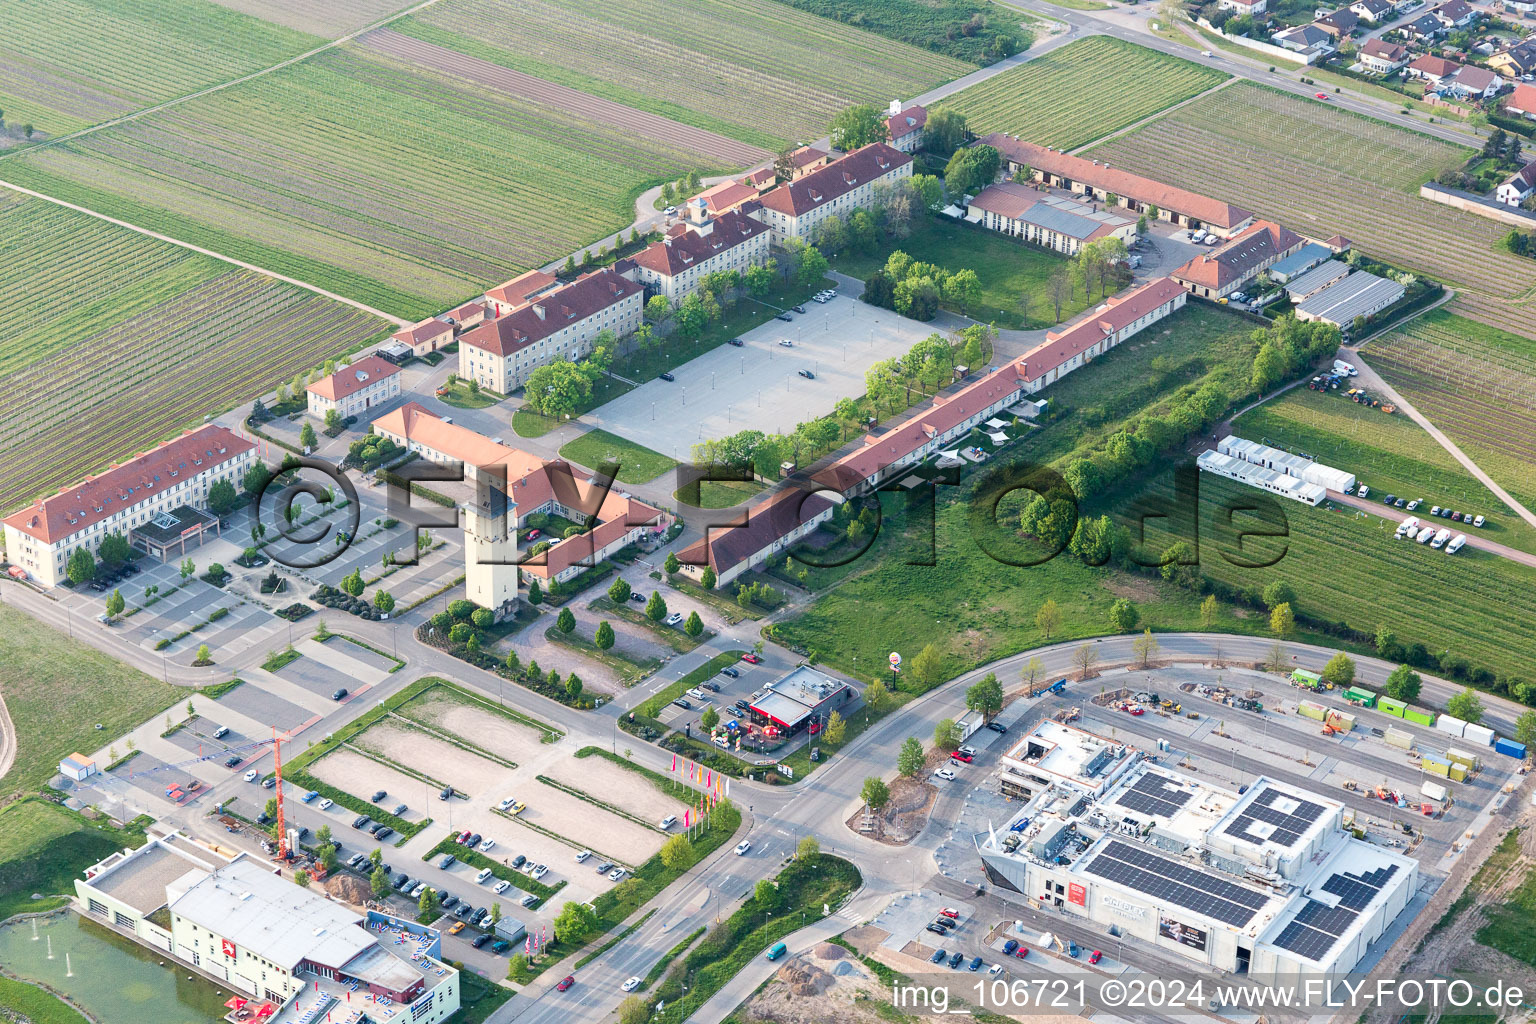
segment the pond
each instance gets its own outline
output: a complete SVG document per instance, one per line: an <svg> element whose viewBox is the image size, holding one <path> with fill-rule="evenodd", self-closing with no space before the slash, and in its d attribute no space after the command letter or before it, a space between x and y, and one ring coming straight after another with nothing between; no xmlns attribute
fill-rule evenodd
<svg viewBox="0 0 1536 1024"><path fill-rule="evenodd" d="M0 963L22 980L43 983L68 996L101 1024L143 1024L146 1020L161 1024L207 1024L221 1019L227 1011L223 1004L231 994L195 973L188 981L190 969L157 950L148 949L69 912L37 921L35 942L33 921L27 920L0 927ZM48 959L50 941L54 959Z"/></svg>

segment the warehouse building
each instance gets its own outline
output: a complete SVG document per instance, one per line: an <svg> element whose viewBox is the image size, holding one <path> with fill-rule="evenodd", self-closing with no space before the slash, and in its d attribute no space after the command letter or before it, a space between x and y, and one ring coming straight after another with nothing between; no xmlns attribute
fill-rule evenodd
<svg viewBox="0 0 1536 1024"><path fill-rule="evenodd" d="M1289 256L1274 263L1269 269L1269 275L1275 282L1283 284L1330 259L1334 251L1327 246L1314 242L1308 242Z"/></svg>
<svg viewBox="0 0 1536 1024"><path fill-rule="evenodd" d="M1355 838L1343 829L1343 803L1263 776L1239 794L1154 763L1138 750L1047 720L1007 755L1043 776L1042 766L1053 760L1067 769L1060 780L1022 795L1027 802L1002 829L991 828L978 845L984 871L993 885L1040 905L1140 939L1217 971L1273 975L1350 972L1405 908L1417 884L1417 862Z"/></svg>
<svg viewBox="0 0 1536 1024"><path fill-rule="evenodd" d="M1328 260L1303 273L1296 276L1286 282L1286 291L1292 302L1300 302L1343 278L1349 274L1349 268L1345 263L1335 260Z"/></svg>
<svg viewBox="0 0 1536 1024"><path fill-rule="evenodd" d="M1240 460L1283 472L1309 483L1340 492L1346 492L1355 486L1356 479L1353 474L1320 463L1310 457L1299 455L1231 435L1219 440L1216 451Z"/></svg>
<svg viewBox="0 0 1536 1024"><path fill-rule="evenodd" d="M1320 321L1346 329L1359 319L1371 317L1401 300L1406 292L1404 286L1394 281L1362 271L1357 271L1312 295L1297 305L1295 314L1299 320Z"/></svg>

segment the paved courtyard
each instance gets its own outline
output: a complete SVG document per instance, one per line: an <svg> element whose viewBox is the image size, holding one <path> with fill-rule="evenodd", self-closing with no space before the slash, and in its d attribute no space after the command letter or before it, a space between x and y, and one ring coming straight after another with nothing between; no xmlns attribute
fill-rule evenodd
<svg viewBox="0 0 1536 1024"><path fill-rule="evenodd" d="M878 361L902 355L936 328L840 295L827 304L808 304L806 314L791 314L793 322L772 320L742 335L744 347L721 346L675 369L675 382L652 380L584 416L583 420L674 458L688 460L692 444L754 428L773 434L791 432L797 424L829 414L839 399L865 393L865 372ZM815 380L798 376L802 369L813 372Z"/></svg>

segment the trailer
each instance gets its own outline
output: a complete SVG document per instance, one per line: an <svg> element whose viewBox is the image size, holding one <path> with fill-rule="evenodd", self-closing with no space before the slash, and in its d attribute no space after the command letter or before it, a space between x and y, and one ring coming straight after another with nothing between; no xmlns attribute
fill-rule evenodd
<svg viewBox="0 0 1536 1024"><path fill-rule="evenodd" d="M1404 711L1403 718L1408 721L1431 727L1435 726L1437 719L1437 712L1428 711L1411 706L1407 706Z"/></svg>
<svg viewBox="0 0 1536 1024"><path fill-rule="evenodd" d="M1387 744L1403 750L1412 750L1415 746L1415 740L1412 734L1404 730L1389 727L1385 730L1384 737Z"/></svg>
<svg viewBox="0 0 1536 1024"><path fill-rule="evenodd" d="M1496 736L1495 732L1491 729L1481 725L1467 722L1462 736L1475 746L1492 746Z"/></svg>
<svg viewBox="0 0 1536 1024"><path fill-rule="evenodd" d="M1351 732L1355 725L1356 719L1354 715L1336 710L1330 709L1325 718L1325 724L1331 727L1338 732L1343 733Z"/></svg>
<svg viewBox="0 0 1536 1024"><path fill-rule="evenodd" d="M1449 778L1451 766L1450 762L1438 756L1426 753L1421 758L1420 766L1423 773Z"/></svg>
<svg viewBox="0 0 1536 1024"><path fill-rule="evenodd" d="M1297 707L1297 712L1302 716L1322 723L1328 715L1328 708L1314 701L1301 701Z"/></svg>
<svg viewBox="0 0 1536 1024"><path fill-rule="evenodd" d="M1434 726L1436 730L1452 736L1459 737L1463 736L1467 723L1463 720L1447 715L1442 714L1438 718Z"/></svg>
<svg viewBox="0 0 1536 1024"><path fill-rule="evenodd" d="M1446 786L1426 779L1421 783L1421 796L1442 806L1449 800L1449 791Z"/></svg>
<svg viewBox="0 0 1536 1024"><path fill-rule="evenodd" d="M1466 766L1455 762L1449 762L1449 766L1448 777L1453 781L1462 782L1466 780L1468 774L1468 770Z"/></svg>
<svg viewBox="0 0 1536 1024"><path fill-rule="evenodd" d="M1350 687L1343 692L1345 699L1355 702L1364 707L1369 708L1373 707L1377 699L1377 695L1373 692L1362 688Z"/></svg>
<svg viewBox="0 0 1536 1024"><path fill-rule="evenodd" d="M1526 745L1510 739L1499 737L1493 745L1495 752L1523 760L1526 756Z"/></svg>
<svg viewBox="0 0 1536 1024"><path fill-rule="evenodd" d="M1376 709L1380 711L1398 718L1403 718L1407 703L1385 696L1379 696L1376 702Z"/></svg>
<svg viewBox="0 0 1536 1024"><path fill-rule="evenodd" d="M1332 688L1330 684L1326 683L1318 673L1298 668L1291 673L1291 680L1294 685L1316 692Z"/></svg>

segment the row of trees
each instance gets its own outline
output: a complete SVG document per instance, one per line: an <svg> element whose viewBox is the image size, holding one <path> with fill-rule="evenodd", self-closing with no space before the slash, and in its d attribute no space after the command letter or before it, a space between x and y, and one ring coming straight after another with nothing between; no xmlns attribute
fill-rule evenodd
<svg viewBox="0 0 1536 1024"><path fill-rule="evenodd" d="M869 304L891 309L910 318L926 322L936 315L942 303L958 306L963 313L981 296L980 279L973 270L966 268L952 273L935 264L916 260L899 249L888 257L886 265L867 279L862 300Z"/></svg>

